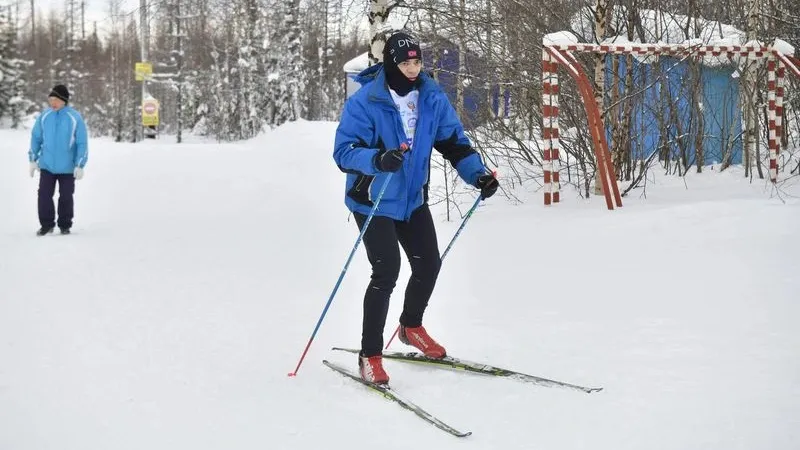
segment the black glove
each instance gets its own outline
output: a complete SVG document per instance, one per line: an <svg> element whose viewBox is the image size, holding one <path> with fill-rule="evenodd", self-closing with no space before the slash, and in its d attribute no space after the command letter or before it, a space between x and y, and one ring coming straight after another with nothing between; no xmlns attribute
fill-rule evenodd
<svg viewBox="0 0 800 450"><path fill-rule="evenodd" d="M401 168L404 160L403 149L393 149L391 150L379 150L375 157L374 164L378 171L387 172L395 172Z"/></svg>
<svg viewBox="0 0 800 450"><path fill-rule="evenodd" d="M481 191L481 197L484 199L491 197L495 193L499 186L499 182L498 181L493 174L486 174L478 177L476 185Z"/></svg>

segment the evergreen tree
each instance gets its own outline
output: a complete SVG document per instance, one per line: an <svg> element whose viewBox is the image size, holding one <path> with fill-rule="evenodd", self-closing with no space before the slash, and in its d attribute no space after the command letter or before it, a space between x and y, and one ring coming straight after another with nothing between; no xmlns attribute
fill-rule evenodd
<svg viewBox="0 0 800 450"><path fill-rule="evenodd" d="M272 64L271 70L274 75L269 77L269 86L272 97L272 101L268 108L267 115L270 125L279 126L286 122L300 119L302 115L301 104L302 88L305 84L304 66L301 41L302 35L298 22L299 10L299 0L280 0L278 9L281 19L280 25L273 40L274 44L270 46L271 56L270 60Z"/></svg>
<svg viewBox="0 0 800 450"><path fill-rule="evenodd" d="M7 119L12 128L17 128L32 104L25 96L26 83L24 75L27 66L26 62L20 59L17 43L17 32L14 22L10 16L10 8L1 8L0 13L0 119Z"/></svg>

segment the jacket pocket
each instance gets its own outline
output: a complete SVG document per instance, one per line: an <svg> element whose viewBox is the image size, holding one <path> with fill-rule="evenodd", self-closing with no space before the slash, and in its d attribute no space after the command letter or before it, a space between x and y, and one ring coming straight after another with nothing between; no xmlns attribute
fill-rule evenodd
<svg viewBox="0 0 800 450"><path fill-rule="evenodd" d="M367 206L372 207L373 203L370 199L370 187L375 177L371 175L360 174L356 179L352 186L347 192L348 196L358 203Z"/></svg>

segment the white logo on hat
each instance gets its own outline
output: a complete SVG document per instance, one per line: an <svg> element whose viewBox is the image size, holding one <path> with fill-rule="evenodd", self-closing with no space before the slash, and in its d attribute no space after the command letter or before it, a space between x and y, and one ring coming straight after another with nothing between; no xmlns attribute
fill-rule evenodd
<svg viewBox="0 0 800 450"><path fill-rule="evenodd" d="M415 41L411 39L402 39L397 41L399 47L410 47L416 45Z"/></svg>

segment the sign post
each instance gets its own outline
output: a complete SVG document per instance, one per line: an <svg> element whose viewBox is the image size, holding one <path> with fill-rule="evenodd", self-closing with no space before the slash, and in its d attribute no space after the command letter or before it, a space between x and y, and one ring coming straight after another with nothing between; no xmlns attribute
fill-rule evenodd
<svg viewBox="0 0 800 450"><path fill-rule="evenodd" d="M142 82L142 99L141 114L143 130L142 131L144 138L155 138L157 134L157 129L159 121L158 112L159 106L158 101L152 98L147 92L147 81L152 80L152 63L144 61L135 63L135 80Z"/></svg>

